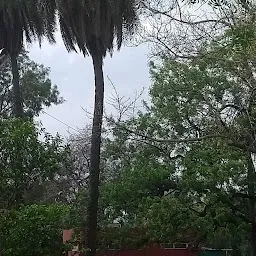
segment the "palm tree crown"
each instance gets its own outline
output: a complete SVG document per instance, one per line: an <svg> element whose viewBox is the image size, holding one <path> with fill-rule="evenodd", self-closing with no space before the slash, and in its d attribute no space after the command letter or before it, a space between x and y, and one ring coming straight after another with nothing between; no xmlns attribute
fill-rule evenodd
<svg viewBox="0 0 256 256"><path fill-rule="evenodd" d="M124 38L132 34L137 24L138 19L136 9L136 0L59 0L58 3L60 28L65 45L68 51L76 50L75 45L82 51L84 55L89 54L93 55L96 54L105 57L107 52L112 53L114 46L114 41L116 38L116 43L117 49L120 49Z"/></svg>
<svg viewBox="0 0 256 256"><path fill-rule="evenodd" d="M19 53L23 46L24 40L25 38L28 43L32 43L34 39L41 41L43 37L47 37L48 40L53 43L55 42L54 37L54 33L56 29L56 19L55 15L56 11L56 6L55 1L47 0L0 0L0 49L4 48L9 53Z"/></svg>

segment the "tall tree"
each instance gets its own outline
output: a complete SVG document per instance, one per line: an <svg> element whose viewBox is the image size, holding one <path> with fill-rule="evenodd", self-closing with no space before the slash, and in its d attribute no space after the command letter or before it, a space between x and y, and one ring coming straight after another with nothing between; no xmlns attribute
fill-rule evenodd
<svg viewBox="0 0 256 256"><path fill-rule="evenodd" d="M133 125L129 125L127 130L125 124L119 123L117 127L124 128L124 133L130 132L134 135L128 138L137 140L163 149L173 156L180 156L185 159L176 163L178 173L188 185L187 189L188 193L193 194L195 190L200 199L210 198L209 202L214 202L211 197L217 198L216 202L221 202L224 206L233 216L237 216L236 221L246 227L245 231L251 243L251 255L256 255L255 210L256 206L255 195L255 167L253 163L255 159L255 67L255 22L254 15L247 15L234 19L232 29L227 29L221 36L215 37L211 43L201 45L199 54L194 58L184 60L165 58L162 65L158 66L152 65L151 73L153 82L150 94L152 100L151 111ZM228 218L227 220L230 225L234 218ZM152 217L152 223L156 223L156 219ZM122 148L126 142L121 142ZM159 163L164 162L160 157ZM159 212L158 206L155 213ZM235 234L230 233L234 238Z"/></svg>
<svg viewBox="0 0 256 256"><path fill-rule="evenodd" d="M94 111L92 133L91 141L90 164L89 193L89 200L87 209L86 240L87 255L92 256L96 254L97 214L98 208L99 188L100 160L101 137L103 113L104 95L103 60L107 52L113 53L115 39L117 44L117 49L120 49L124 38L133 32L138 20L137 16L136 7L137 0L98 0L90 1L76 0L70 1L64 0L58 6L60 28L65 45L68 51L75 50L77 45L84 55L89 55L92 57L95 77L95 94Z"/></svg>
<svg viewBox="0 0 256 256"><path fill-rule="evenodd" d="M2 0L0 3L0 32L1 36L0 41L0 49L4 49L3 53L10 56L12 69L13 81L14 112L17 117L23 117L23 105L19 77L19 71L17 59L18 55L22 49L24 42L24 38L30 44L34 39L38 39L40 43L44 35L46 36L50 42L54 42L55 20L55 16L56 8L55 1L41 0L28 0L24 1L12 0Z"/></svg>

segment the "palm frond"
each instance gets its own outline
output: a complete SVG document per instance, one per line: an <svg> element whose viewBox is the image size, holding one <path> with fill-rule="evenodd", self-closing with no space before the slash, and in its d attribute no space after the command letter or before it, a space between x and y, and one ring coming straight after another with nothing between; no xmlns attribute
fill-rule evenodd
<svg viewBox="0 0 256 256"><path fill-rule="evenodd" d="M136 5L137 0L57 0L57 7L59 14L59 23L64 43L68 51L74 50L76 46L85 54L90 53L91 55L97 52L100 56L105 57L106 53L108 52L112 53L116 43L116 48L119 49L126 38L133 34L138 23L138 19Z"/></svg>
<svg viewBox="0 0 256 256"><path fill-rule="evenodd" d="M21 49L25 39L29 44L35 40L39 40L39 44L45 36L51 43L55 42L54 34L56 29L56 5L55 1L49 0L0 0L0 47L4 48L10 53L18 53Z"/></svg>

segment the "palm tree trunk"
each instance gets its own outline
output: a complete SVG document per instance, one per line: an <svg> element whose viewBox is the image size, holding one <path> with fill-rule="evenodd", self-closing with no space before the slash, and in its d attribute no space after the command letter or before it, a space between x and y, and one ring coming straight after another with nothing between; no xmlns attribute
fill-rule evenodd
<svg viewBox="0 0 256 256"><path fill-rule="evenodd" d="M89 194L87 210L86 233L86 244L85 244L87 252L86 251L86 256L96 256L97 240L97 219L98 209L99 187L100 161L101 138L102 126L103 115L104 93L104 88L103 65L103 61L102 56L95 54L92 56L94 69L95 79L95 94L94 111L92 133L91 141L90 164L89 189Z"/></svg>
<svg viewBox="0 0 256 256"><path fill-rule="evenodd" d="M14 103L13 110L15 117L20 117L22 118L24 113L23 111L23 107L22 100L20 84L19 77L19 72L17 60L17 54L10 54L11 59L11 63L13 79L13 95Z"/></svg>

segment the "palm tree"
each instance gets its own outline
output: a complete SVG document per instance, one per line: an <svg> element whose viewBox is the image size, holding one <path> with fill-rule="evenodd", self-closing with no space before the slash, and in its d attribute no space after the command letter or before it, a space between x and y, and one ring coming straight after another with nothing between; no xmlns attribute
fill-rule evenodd
<svg viewBox="0 0 256 256"><path fill-rule="evenodd" d="M50 42L55 42L54 38L55 24L55 16L56 8L55 1L47 0L0 0L0 49L3 49L2 55L7 55L10 57L11 61L13 80L14 113L16 117L23 117L23 108L21 91L19 79L19 66L18 68L17 58L24 45L24 40L31 44L34 39L41 41L44 36L47 37Z"/></svg>
<svg viewBox="0 0 256 256"><path fill-rule="evenodd" d="M87 209L86 239L87 256L94 256L96 252L97 218L98 207L99 189L100 159L101 137L103 115L104 93L103 60L107 52L112 53L116 41L116 48L120 49L124 38L132 34L138 22L136 7L136 0L59 0L58 11L59 9L59 23L64 43L68 51L72 50L76 51L76 46L82 51L84 55L89 55L92 57L95 77L95 92L94 111L91 144L90 161L89 194Z"/></svg>

